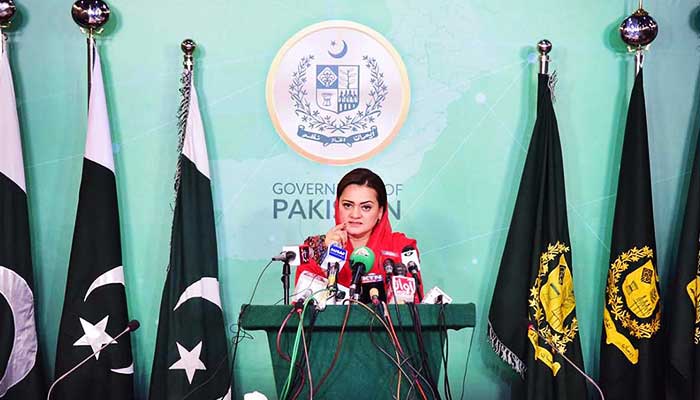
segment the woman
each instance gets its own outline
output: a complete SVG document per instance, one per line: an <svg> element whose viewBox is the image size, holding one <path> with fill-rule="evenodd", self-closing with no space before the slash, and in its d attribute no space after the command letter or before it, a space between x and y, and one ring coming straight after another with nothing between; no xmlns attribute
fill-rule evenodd
<svg viewBox="0 0 700 400"><path fill-rule="evenodd" d="M393 232L388 217L387 195L384 183L378 175L368 169L358 168L349 172L341 179L336 188L335 215L335 226L324 235L308 237L304 244L309 246L311 250L308 262L303 262L296 270L296 281L304 270L325 277L325 271L319 266L329 246L333 243L339 243L350 255L354 249L365 246L373 250L376 259L369 273L385 276L383 264L387 258L397 263L401 261L402 250L409 248L416 249L416 241L398 232ZM348 260L338 274L338 283L347 287L351 283L352 275Z"/></svg>

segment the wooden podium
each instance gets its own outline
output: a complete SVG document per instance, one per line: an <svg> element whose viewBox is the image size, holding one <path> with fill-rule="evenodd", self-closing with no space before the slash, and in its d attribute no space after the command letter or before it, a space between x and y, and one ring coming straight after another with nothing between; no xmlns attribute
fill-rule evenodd
<svg viewBox="0 0 700 400"><path fill-rule="evenodd" d="M397 390L397 367L373 344L372 340L391 354L395 354L385 329L367 310L357 305L352 305L339 356L334 368L321 388L313 396L319 399L392 399ZM475 325L475 304L449 304L444 306L444 326L439 320L441 305L417 304L422 327L424 345L429 359L428 364L437 383L441 366L441 350L444 344L439 331L446 328L456 330ZM245 330L264 330L267 334L277 391L280 396L291 365L279 356L276 350L277 333L291 306L243 305L240 323ZM347 306L341 305L330 305L318 315L312 334L309 355L313 379L315 387L331 363ZM398 312L393 304L389 306L394 327L406 355L411 355L417 360L419 356L417 341L408 305L398 305ZM287 354L291 353L299 319L298 315L293 315L285 327L280 341L282 350ZM408 392L411 383L402 377L401 390L403 398ZM305 315L304 325L309 326L312 312L308 309ZM299 398L308 398L308 376L306 386ZM300 361L304 356L301 346L296 360ZM430 399L428 384L422 383ZM414 361L413 366L420 369L420 362Z"/></svg>

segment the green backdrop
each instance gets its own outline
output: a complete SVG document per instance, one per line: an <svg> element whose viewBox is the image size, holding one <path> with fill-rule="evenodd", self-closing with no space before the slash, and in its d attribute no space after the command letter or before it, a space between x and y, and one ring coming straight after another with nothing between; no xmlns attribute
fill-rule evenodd
<svg viewBox="0 0 700 400"><path fill-rule="evenodd" d="M616 33L619 22L636 8L637 0L576 2L480 0L435 2L386 0L380 1L116 1L111 1L112 19L100 44L112 125L130 315L143 323L133 339L138 399L146 396L155 340L159 303L168 259L177 137L176 121L182 40L190 36L198 42L196 75L211 161L218 234L223 301L228 325L234 325L240 305L249 298L254 283L267 258L286 244L298 243L309 234L325 232L332 222L273 213L273 198L307 201L320 196L274 194L273 183L336 182L349 168L325 166L303 159L286 146L271 126L263 94L267 71L276 52L289 37L307 25L330 19L345 19L365 24L385 35L403 57L411 81L412 99L407 121L394 142L375 158L362 164L379 172L389 184L402 184L402 191L389 200L401 203L400 219L394 218L394 228L418 238L426 283L441 287L457 301L477 303L477 325L467 377L467 390L471 398L508 398L512 374L493 354L485 338L485 320L534 120L536 80L535 43L545 37L553 42L552 68L558 72L555 103L562 139L580 331L587 370L597 376L602 300L626 106L633 79L633 62ZM11 33L11 55L20 112L30 203L41 347L47 372L52 370L76 208L86 126L86 54L84 37L70 18L71 1L18 0L21 19ZM675 251L697 123L698 34L695 18L697 2L686 0L645 3L661 30L645 62L653 189L660 272L665 288ZM275 399L270 359L264 334L257 332L254 340L241 343L235 369L236 397L256 389ZM450 335L450 375L454 392L459 393L471 333L463 331ZM264 274L254 302L271 305L281 297L278 265Z"/></svg>

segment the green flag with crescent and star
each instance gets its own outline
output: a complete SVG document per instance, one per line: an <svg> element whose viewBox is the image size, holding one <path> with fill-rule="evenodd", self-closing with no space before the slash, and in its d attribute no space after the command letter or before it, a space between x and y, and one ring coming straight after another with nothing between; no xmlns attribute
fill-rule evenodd
<svg viewBox="0 0 700 400"><path fill-rule="evenodd" d="M161 305L149 396L149 400L190 399L231 399L230 370L218 276L218 258L209 164L203 126L198 104L197 95L191 72L186 70L183 76L183 108L180 112L181 140L181 150L176 178L176 201L173 220L170 259Z"/></svg>

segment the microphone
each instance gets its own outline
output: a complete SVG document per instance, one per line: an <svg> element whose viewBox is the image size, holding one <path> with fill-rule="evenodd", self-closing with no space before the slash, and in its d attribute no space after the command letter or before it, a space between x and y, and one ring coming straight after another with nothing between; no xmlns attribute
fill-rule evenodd
<svg viewBox="0 0 700 400"><path fill-rule="evenodd" d="M377 288L371 288L369 291L369 294L372 302L376 307L379 303L379 292Z"/></svg>
<svg viewBox="0 0 700 400"><path fill-rule="evenodd" d="M407 262L407 268L409 272L410 272L416 283L416 294L417 292L419 302L423 302L423 297L421 293L421 282L418 270L417 264L412 260Z"/></svg>
<svg viewBox="0 0 700 400"><path fill-rule="evenodd" d="M337 275L339 271L341 265L337 262L334 263L330 264L329 263L327 271L328 277L328 288L333 290L337 290Z"/></svg>
<svg viewBox="0 0 700 400"><path fill-rule="evenodd" d="M401 258L401 262L408 266L410 272L414 275L417 274L410 270L413 269L420 272L420 261L416 250L413 246L409 245L404 247L402 251Z"/></svg>
<svg viewBox="0 0 700 400"><path fill-rule="evenodd" d="M374 252L369 248L365 246L361 246L353 251L350 257L350 265L353 275L352 282L350 288L350 297L356 300L360 297L357 289L360 282L360 278L372 268L375 258Z"/></svg>
<svg viewBox="0 0 700 400"><path fill-rule="evenodd" d="M380 301L386 301L387 298L385 284L383 275L374 273L369 273L361 277L361 290L359 300L364 303L367 304L372 301L370 293L372 289L377 289L377 295Z"/></svg>
<svg viewBox="0 0 700 400"><path fill-rule="evenodd" d="M399 304L410 303L414 303L414 298L416 291L416 284L414 279L410 277L405 276L405 275L397 275L393 276L391 281L393 296L393 301Z"/></svg>
<svg viewBox="0 0 700 400"><path fill-rule="evenodd" d="M602 400L606 400L602 390L596 382L563 353L557 351L556 347L551 344L546 338L542 336L538 329L528 320L528 330L536 333L539 338L549 345L553 352L553 353L558 354L580 374L594 386L597 390Z"/></svg>
<svg viewBox="0 0 700 400"><path fill-rule="evenodd" d="M272 261L281 261L285 263L288 263L295 260L296 258L296 253L293 251L285 251L283 250L279 255L272 257Z"/></svg>
<svg viewBox="0 0 700 400"><path fill-rule="evenodd" d="M383 263L384 268L387 281L391 280L392 274L393 276L395 263L391 258L386 258Z"/></svg>
<svg viewBox="0 0 700 400"><path fill-rule="evenodd" d="M403 263L399 262L400 263L396 263L394 267L394 275L397 276L406 276L407 270L406 266Z"/></svg>
<svg viewBox="0 0 700 400"><path fill-rule="evenodd" d="M136 320L130 320L125 329L115 337L108 343L103 344L99 349L84 359L78 364L55 380L49 389L46 399L49 400L52 392L57 383L64 379L88 361L94 356L103 350L110 345L117 343L117 339L126 334L132 332L136 330L140 327L140 323Z"/></svg>
<svg viewBox="0 0 700 400"><path fill-rule="evenodd" d="M347 259L347 250L342 247L341 244L333 242L329 246L325 255L320 265L323 270L327 271L329 266L335 264L333 263L338 263L340 270L345 263Z"/></svg>
<svg viewBox="0 0 700 400"><path fill-rule="evenodd" d="M417 286L421 286L421 283L420 278L418 274L418 269L417 264L413 261L409 261L406 266L408 271L409 272L410 272L416 281Z"/></svg>

